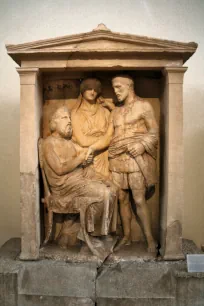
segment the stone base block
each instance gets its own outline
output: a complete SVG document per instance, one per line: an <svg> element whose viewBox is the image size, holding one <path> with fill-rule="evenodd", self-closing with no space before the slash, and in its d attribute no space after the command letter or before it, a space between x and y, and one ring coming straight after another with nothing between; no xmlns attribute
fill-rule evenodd
<svg viewBox="0 0 204 306"><path fill-rule="evenodd" d="M125 298L139 299L156 298L170 298L170 299L175 297L176 285L175 279L173 274L176 267L172 264L162 262L158 263L152 262L140 262L142 263L134 262L121 262L114 265L104 267L96 281L96 288L97 296L107 298L114 298L116 297L120 299Z"/></svg>
<svg viewBox="0 0 204 306"><path fill-rule="evenodd" d="M153 260L132 259L120 261L116 258L114 263L113 257L105 262L100 267L96 261L83 262L66 262L65 260L43 259L39 261L20 261L18 257L20 253L20 239L10 239L0 250L0 306L99 306L204 306L204 273L187 273L186 261L168 262ZM186 253L195 251L192 248L193 244L188 242L185 246Z"/></svg>
<svg viewBox="0 0 204 306"><path fill-rule="evenodd" d="M68 297L88 298L95 299L95 282L97 271L96 265L92 264L72 264L64 262L55 262L47 260L46 261L34 262L30 262L22 266L18 274L18 294L27 295L58 296Z"/></svg>
<svg viewBox="0 0 204 306"><path fill-rule="evenodd" d="M109 299L99 298L101 299L97 299L97 303L95 304L98 306L175 306L175 300L173 299L155 299L151 298L141 299L136 299L130 298L132 299L127 298L117 299Z"/></svg>
<svg viewBox="0 0 204 306"><path fill-rule="evenodd" d="M18 305L21 306L95 306L95 302L93 300L86 298L76 298L53 296L44 296L24 295L19 295L18 301Z"/></svg>

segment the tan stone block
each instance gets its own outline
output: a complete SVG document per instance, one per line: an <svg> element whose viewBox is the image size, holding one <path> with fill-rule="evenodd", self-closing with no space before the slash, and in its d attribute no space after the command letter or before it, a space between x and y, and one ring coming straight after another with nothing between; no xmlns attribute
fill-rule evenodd
<svg viewBox="0 0 204 306"><path fill-rule="evenodd" d="M183 79L184 75L185 71L186 73L187 67L178 67L180 68L174 67L166 67L165 70L165 72L167 76L167 83L170 84L183 84Z"/></svg>
<svg viewBox="0 0 204 306"><path fill-rule="evenodd" d="M20 180L20 184L21 192L20 196L21 208L21 234L22 232L21 241L21 253L20 258L23 260L29 260L38 259L39 255L40 239L40 231L39 208L39 183L38 170L35 174L21 173Z"/></svg>
<svg viewBox="0 0 204 306"><path fill-rule="evenodd" d="M36 92L35 86L31 85L21 85L21 94L20 117L20 171L23 173L35 173L36 168L38 164L38 154L36 144L36 137L37 139L36 133L35 110L35 106L33 101L35 98L35 90Z"/></svg>
<svg viewBox="0 0 204 306"><path fill-rule="evenodd" d="M31 68L27 69L17 68L17 70L20 76L20 85L35 85L36 83L37 73L38 75L39 69L37 68Z"/></svg>
<svg viewBox="0 0 204 306"><path fill-rule="evenodd" d="M21 259L26 260L31 259L37 259L39 255L40 237L39 202L40 198L38 166L38 156L37 141L40 135L40 126L42 103L42 89L40 76L37 69L26 70L18 68L18 71L20 75L21 83L20 123L20 170L21 174L20 185L21 207L21 222L22 242Z"/></svg>
<svg viewBox="0 0 204 306"><path fill-rule="evenodd" d="M157 67L160 68L172 66L176 66L180 67L182 64L182 60L174 61L170 61L163 59L153 59L155 58L147 59L143 59L139 58L131 59L129 55L128 58L119 59L106 59L102 58L92 59L77 59L71 58L70 60L68 56L66 59L50 60L46 59L42 60L31 60L22 62L22 67L25 68L37 67L45 69L58 69L62 68L87 69L89 70L93 68L98 69L102 68L109 69L113 69L118 70L122 68L130 69L137 68L153 68Z"/></svg>
<svg viewBox="0 0 204 306"><path fill-rule="evenodd" d="M182 231L183 207L183 187L184 183L183 172L183 107L182 103L183 95L183 75L187 68L179 68L166 68L164 74L166 78L165 87L165 93L163 96L164 109L163 110L165 125L165 134L164 134L166 157L164 161L164 171L163 184L165 187L165 194L162 199L162 205L166 206L162 212L162 253L165 259L177 259L182 258L182 247L181 243Z"/></svg>

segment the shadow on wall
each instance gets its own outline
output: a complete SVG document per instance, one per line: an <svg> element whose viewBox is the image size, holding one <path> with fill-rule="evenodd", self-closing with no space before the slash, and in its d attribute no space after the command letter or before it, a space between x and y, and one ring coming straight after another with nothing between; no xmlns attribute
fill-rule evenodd
<svg viewBox="0 0 204 306"><path fill-rule="evenodd" d="M194 86L186 85L187 88L184 87L184 227L183 236L189 239L193 239L199 248L204 242L204 86Z"/></svg>
<svg viewBox="0 0 204 306"><path fill-rule="evenodd" d="M20 237L20 190L19 167L19 103L19 99L11 100L6 97L1 96L0 111L1 116L0 125L0 142L1 146L0 169L0 182L1 180L0 189L1 200L0 211L0 246L11 237Z"/></svg>

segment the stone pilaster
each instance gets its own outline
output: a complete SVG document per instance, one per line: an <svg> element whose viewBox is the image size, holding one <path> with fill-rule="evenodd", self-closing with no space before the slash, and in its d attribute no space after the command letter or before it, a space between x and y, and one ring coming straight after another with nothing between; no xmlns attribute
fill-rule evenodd
<svg viewBox="0 0 204 306"><path fill-rule="evenodd" d="M38 158L38 153L37 142L40 135L40 125L42 105L42 93L40 73L38 68L30 68L28 69L16 68L20 76L20 132L20 192L21 200L21 231L22 233L21 252L20 256L22 260L31 260L38 259L39 255L40 239L40 219L39 206L40 202L39 187Z"/></svg>
<svg viewBox="0 0 204 306"><path fill-rule="evenodd" d="M174 260L183 258L182 247L182 225L184 197L183 192L184 179L183 174L183 80L184 74L187 68L183 67L170 67L164 69L164 90L162 102L162 113L163 123L161 135L162 139L161 140L162 145L161 148L161 152L163 163L162 167L163 169L161 177L162 181L161 208L161 251L162 255L165 260Z"/></svg>

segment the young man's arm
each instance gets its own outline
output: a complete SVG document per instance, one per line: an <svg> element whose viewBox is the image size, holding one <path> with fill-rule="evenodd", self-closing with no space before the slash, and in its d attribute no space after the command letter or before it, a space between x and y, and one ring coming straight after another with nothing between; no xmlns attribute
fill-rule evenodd
<svg viewBox="0 0 204 306"><path fill-rule="evenodd" d="M138 157L136 156L141 155L145 152L145 146L146 148L145 142L153 143L153 142L157 143L158 139L158 127L155 116L154 111L151 105L148 101L145 101L143 107L144 109L143 118L145 122L146 127L148 131L147 134L144 134L144 137L142 141L141 142L134 145L129 145L128 148L129 153L134 157Z"/></svg>
<svg viewBox="0 0 204 306"><path fill-rule="evenodd" d="M144 108L145 109L144 113L144 117L145 123L147 127L148 131L148 133L154 134L158 136L158 127L155 116L154 111L150 103L148 102L143 102L145 103Z"/></svg>

